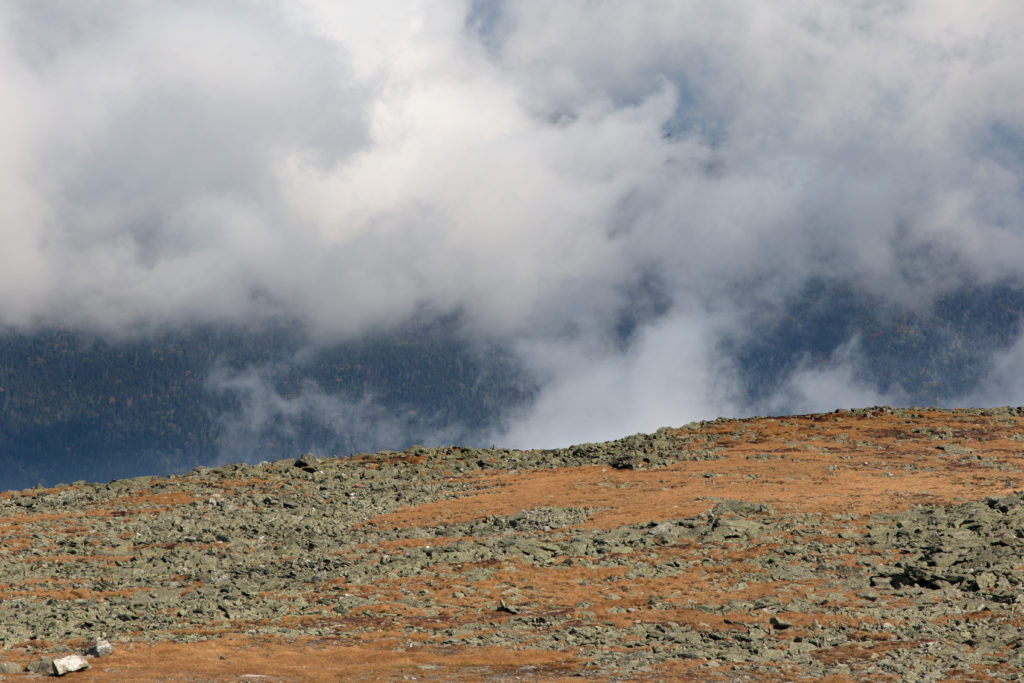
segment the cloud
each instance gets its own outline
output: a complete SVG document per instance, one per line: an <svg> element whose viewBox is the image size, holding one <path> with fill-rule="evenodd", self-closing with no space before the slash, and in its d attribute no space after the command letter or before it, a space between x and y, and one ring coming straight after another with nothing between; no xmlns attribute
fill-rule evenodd
<svg viewBox="0 0 1024 683"><path fill-rule="evenodd" d="M681 418L704 419L736 414L740 407L734 402L735 380L707 342L716 337L706 316L680 313L647 328L625 354L608 347L582 350L580 344L547 342L543 348L520 349L524 356L535 360L534 373L544 378L544 389L539 397L519 415L511 429L493 437L503 443L522 448L557 447L576 443L608 440L632 433L651 432L662 426L677 424Z"/></svg>
<svg viewBox="0 0 1024 683"><path fill-rule="evenodd" d="M211 397L230 408L218 410L215 416L219 462L252 462L264 458L275 459L291 453L313 452L322 456L344 455L362 451L405 448L411 438L425 445L449 444L461 434L458 425L449 425L444 428L424 427L414 412L398 414L377 402L372 395L350 396L343 393L328 393L310 381L304 382L297 390L284 391L274 382L273 367L247 367L239 370L219 365L205 380L205 388Z"/></svg>
<svg viewBox="0 0 1024 683"><path fill-rule="evenodd" d="M1024 405L1024 336L1018 336L1016 342L1007 349L992 354L990 367L984 378L964 400L967 405L981 406Z"/></svg>
<svg viewBox="0 0 1024 683"><path fill-rule="evenodd" d="M863 401L879 395L841 370L801 366L781 397L748 406L728 393L743 371L721 343L726 337L751 337L790 312L782 304L815 280L837 281L897 308L924 310L942 293L1018 279L1024 244L1024 103L1017 84L1024 61L1023 16L1010 1L815 4L796 2L495 3L340 3L312 0L279 4L223 2L138 3L114 9L103 3L11 3L0 9L0 143L0 193L13 199L0 208L0 324L70 324L112 332L193 322L248 322L281 316L293 319L323 343L399 326L415 316L459 315L463 336L504 341L533 370L541 387L536 404L508 434L508 439L558 441L592 430L616 433L723 412Z"/></svg>
<svg viewBox="0 0 1024 683"><path fill-rule="evenodd" d="M10 93L10 136L21 141L0 174L11 197L30 187L26 208L3 223L4 239L19 249L8 258L33 265L32 273L18 272L19 296L2 297L0 315L12 323L65 322L111 327L142 322L168 322L184 317L217 318L235 310L253 314L252 292L273 287L273 274L316 246L290 227L277 188L276 168L288 155L301 155L311 164L334 165L365 142L365 96L349 75L341 46L297 32L262 3L173 3L137 3L121 9L93 3L63 3L64 13L32 2L9 5L0 18L7 40L3 63L16 77Z"/></svg>
<svg viewBox="0 0 1024 683"><path fill-rule="evenodd" d="M773 414L799 414L827 412L839 408L854 408L881 405L904 405L907 401L907 394L898 386L885 391L879 390L871 380L864 377L858 367L863 367L862 351L859 338L855 336L835 350L826 363L821 364L805 359L789 374L784 384L762 404L767 412Z"/></svg>

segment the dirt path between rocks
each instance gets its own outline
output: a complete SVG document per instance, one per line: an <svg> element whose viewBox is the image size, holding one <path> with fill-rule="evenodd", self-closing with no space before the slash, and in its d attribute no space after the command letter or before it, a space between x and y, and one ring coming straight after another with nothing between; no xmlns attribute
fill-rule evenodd
<svg viewBox="0 0 1024 683"><path fill-rule="evenodd" d="M428 449L356 457L225 466L168 478L146 478L0 494L0 660L19 666L86 649L96 636L113 642L113 655L90 658L91 669L67 675L78 680L229 681L430 680L866 680L1015 680L1024 666L1024 507L1024 467L1024 415L1019 410L963 411L874 409L795 417L721 420L556 451ZM10 681L34 674L4 673Z"/></svg>

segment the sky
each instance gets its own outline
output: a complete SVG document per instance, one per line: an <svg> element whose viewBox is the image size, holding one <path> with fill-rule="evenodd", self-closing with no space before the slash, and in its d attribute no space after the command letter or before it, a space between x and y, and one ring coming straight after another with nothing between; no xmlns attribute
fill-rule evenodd
<svg viewBox="0 0 1024 683"><path fill-rule="evenodd" d="M864 340L852 333L835 345L825 362L798 359L772 393L753 404L742 396L743 369L726 349L793 313L785 307L819 282L840 283L890 311L927 311L938 298L968 288L1021 282L1024 247L1024 6L1015 0L754 1L364 2L235 0L11 1L0 6L0 325L15 329L63 324L115 336L198 323L254 324L284 316L299 322L318 343L352 340L430 316L457 316L462 337L506 345L539 383L535 401L518 409L495 439L512 446L550 446L601 440L719 415L820 410L906 401L904 388L863 378ZM1024 341L1018 339L986 357L987 377L960 400L985 405L1024 404ZM252 387L252 373L222 381Z"/></svg>

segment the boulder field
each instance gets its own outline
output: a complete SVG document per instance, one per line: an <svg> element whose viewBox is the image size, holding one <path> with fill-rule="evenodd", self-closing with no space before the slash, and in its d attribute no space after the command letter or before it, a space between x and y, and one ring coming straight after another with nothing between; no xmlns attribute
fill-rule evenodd
<svg viewBox="0 0 1024 683"><path fill-rule="evenodd" d="M15 680L53 673L54 660L86 662L64 675L77 681L602 680L792 681L1017 680L1024 665L1024 409L948 410L875 408L816 415L718 420L560 450L421 448L340 458L296 457L257 464L202 468L177 476L76 484L0 493L0 678Z"/></svg>

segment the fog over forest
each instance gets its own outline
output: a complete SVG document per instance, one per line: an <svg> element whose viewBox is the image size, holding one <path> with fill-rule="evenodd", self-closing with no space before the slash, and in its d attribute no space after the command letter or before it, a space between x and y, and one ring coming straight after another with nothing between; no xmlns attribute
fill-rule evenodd
<svg viewBox="0 0 1024 683"><path fill-rule="evenodd" d="M820 411L877 404L983 406L1024 404L1024 90L1024 6L1012 0L848 2L523 2L142 1L130 3L14 0L0 9L0 412L0 489L75 478L119 476L235 460L292 457L299 448L339 453L431 443L548 447L608 439L715 416Z"/></svg>

